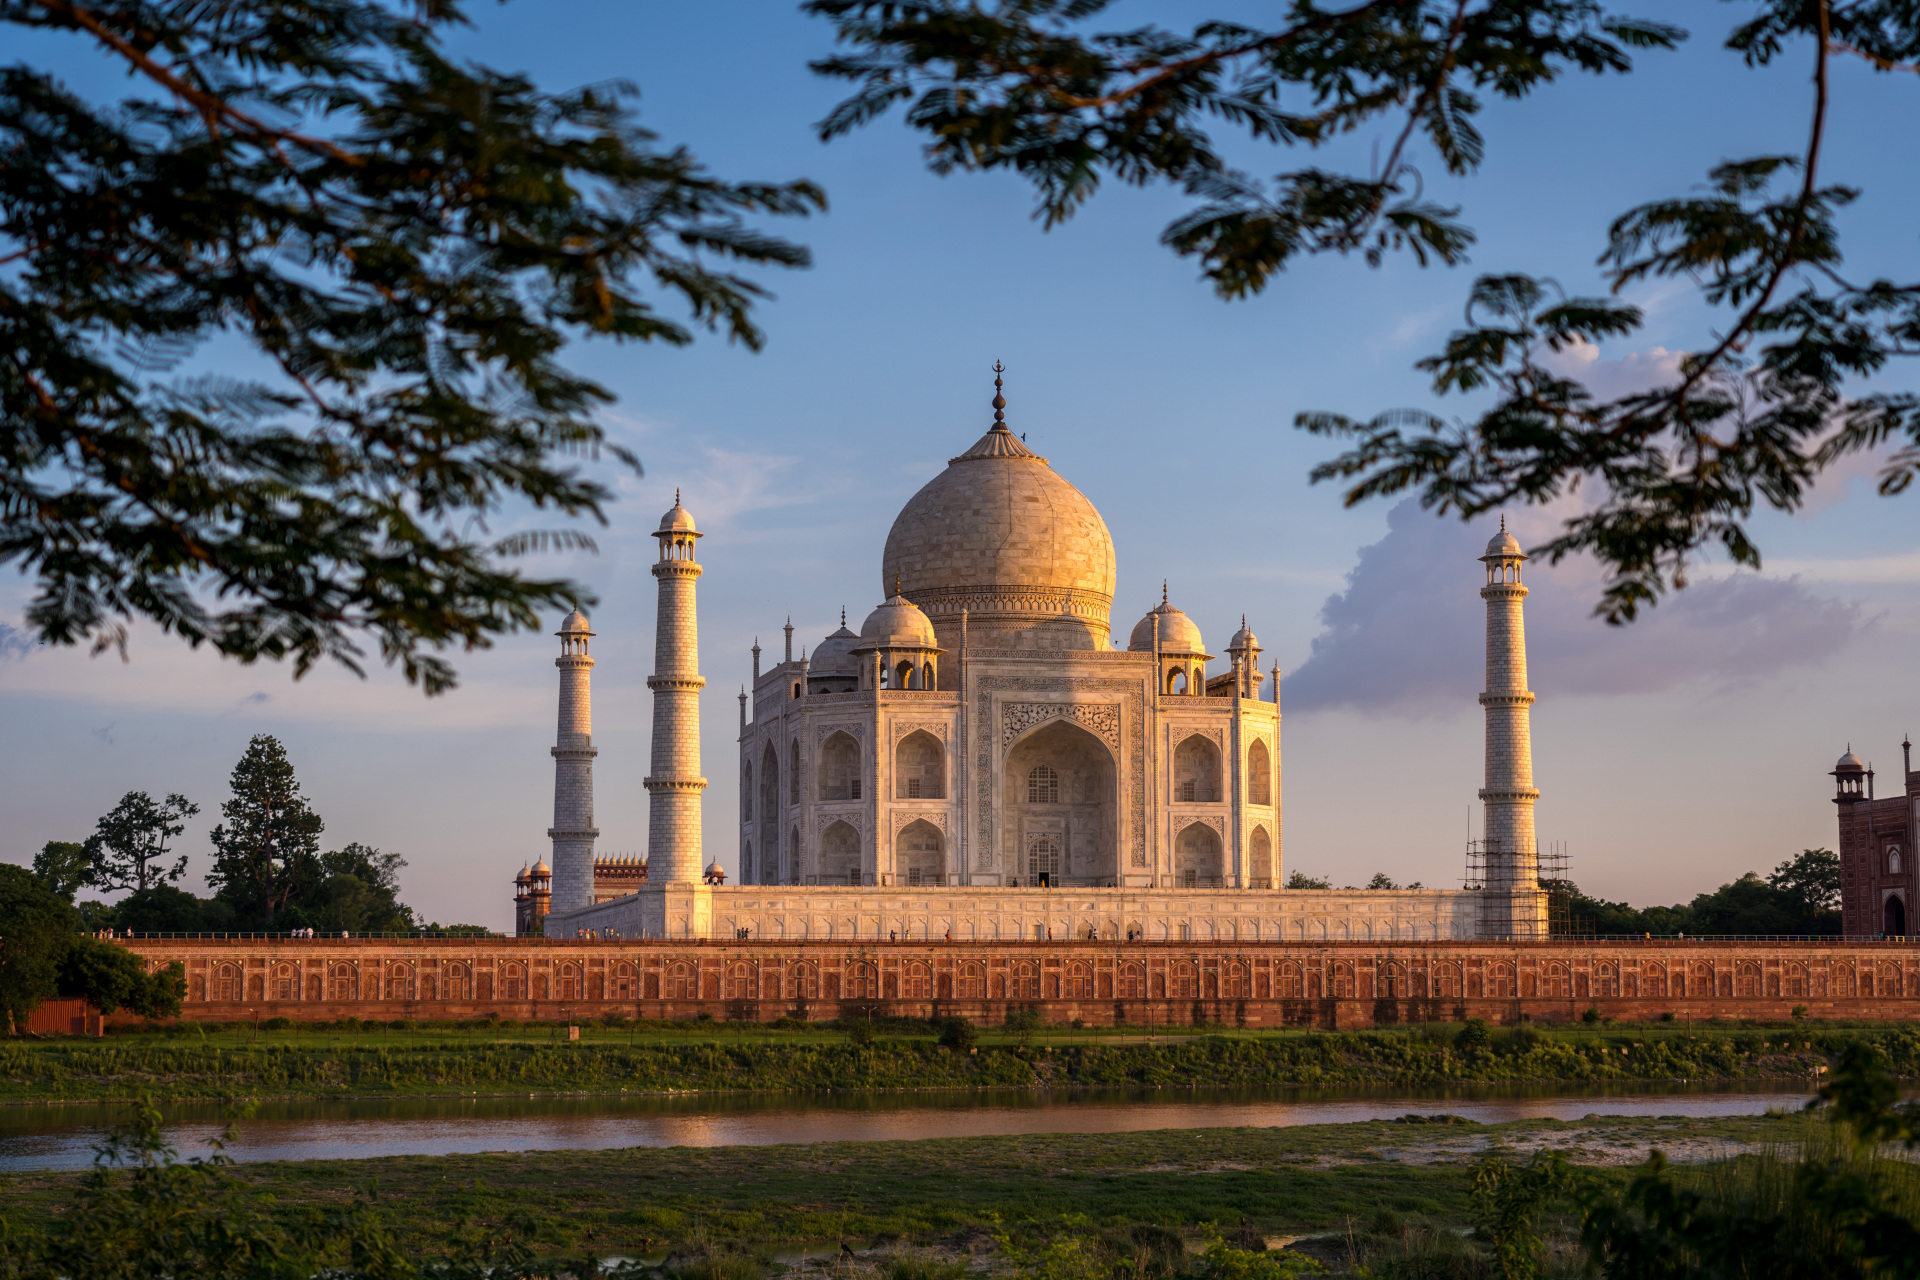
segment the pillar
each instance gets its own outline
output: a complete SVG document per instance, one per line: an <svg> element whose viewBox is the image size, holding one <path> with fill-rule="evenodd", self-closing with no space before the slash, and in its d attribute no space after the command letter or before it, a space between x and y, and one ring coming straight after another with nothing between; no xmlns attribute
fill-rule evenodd
<svg viewBox="0 0 1920 1280"><path fill-rule="evenodd" d="M1503 517L1500 533L1489 543L1482 561L1487 567L1487 581L1480 594L1487 604L1486 685L1479 699L1485 710L1485 784L1479 793L1484 805L1485 868L1482 935L1525 939L1547 936L1546 900L1539 886L1534 807L1539 794L1534 786L1530 736L1530 708L1536 697L1528 688L1523 609L1528 590L1521 582L1521 564L1527 559L1516 539L1506 531Z"/></svg>
<svg viewBox="0 0 1920 1280"><path fill-rule="evenodd" d="M551 830L551 908L563 913L592 905L594 848L599 831L594 827L592 762L598 751L592 746L590 676L594 661L589 655L589 639L594 635L584 614L575 609L556 634L562 641L562 654L555 661L559 672L558 735L551 753L555 761L554 817Z"/></svg>
<svg viewBox="0 0 1920 1280"><path fill-rule="evenodd" d="M649 793L648 884L699 884L703 872L701 802L708 781L701 775L698 695L705 681L699 676L695 585L703 569L694 559L698 531L676 492L676 504L664 517L655 535L659 542L659 558L652 571L659 584L654 674L646 681L654 697L650 773L643 781Z"/></svg>

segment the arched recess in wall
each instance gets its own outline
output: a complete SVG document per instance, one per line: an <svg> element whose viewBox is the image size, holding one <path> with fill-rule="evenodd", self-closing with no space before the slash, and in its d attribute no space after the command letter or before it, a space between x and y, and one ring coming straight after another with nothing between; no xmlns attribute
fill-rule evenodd
<svg viewBox="0 0 1920 1280"><path fill-rule="evenodd" d="M1268 806L1272 804L1273 780L1270 754L1264 742L1256 739L1249 749L1247 761L1247 782L1248 802L1255 805Z"/></svg>
<svg viewBox="0 0 1920 1280"><path fill-rule="evenodd" d="M800 883L804 871L805 863L799 826L790 827L788 848L786 854L786 862L789 872L788 879L790 883Z"/></svg>
<svg viewBox="0 0 1920 1280"><path fill-rule="evenodd" d="M755 876L756 869L754 855L754 845L752 839L747 839L742 843L740 859L740 881L744 884L750 884L757 883Z"/></svg>
<svg viewBox="0 0 1920 1280"><path fill-rule="evenodd" d="M833 822L821 835L819 857L819 884L861 884L861 858L859 834L854 827L845 822Z"/></svg>
<svg viewBox="0 0 1920 1280"><path fill-rule="evenodd" d="M801 801L801 771L800 767L801 755L800 744L797 738L791 741L790 746L788 766L789 778L789 803L798 805Z"/></svg>
<svg viewBox="0 0 1920 1280"><path fill-rule="evenodd" d="M742 820L743 824L750 824L754 818L754 772L752 762L748 760L743 762L742 768L741 789Z"/></svg>
<svg viewBox="0 0 1920 1280"><path fill-rule="evenodd" d="M861 798L861 763L858 745L852 736L844 732L834 732L822 742L817 758L818 798L822 801L857 800Z"/></svg>
<svg viewBox="0 0 1920 1280"><path fill-rule="evenodd" d="M759 843L763 861L759 868L760 880L755 883L778 883L781 878L780 848L778 830L780 792L778 754L770 741L764 749L761 765L759 808Z"/></svg>
<svg viewBox="0 0 1920 1280"><path fill-rule="evenodd" d="M938 738L923 730L916 730L902 738L896 749L895 769L896 799L943 799L945 795L944 779L945 773L944 749Z"/></svg>
<svg viewBox="0 0 1920 1280"><path fill-rule="evenodd" d="M943 836L936 826L924 820L917 820L904 827L896 839L895 864L899 884L912 886L945 884L946 879L946 865Z"/></svg>
<svg viewBox="0 0 1920 1280"><path fill-rule="evenodd" d="M1195 821L1177 834L1175 842L1175 865L1176 883L1181 887L1216 887L1224 875L1222 842L1217 832L1208 824Z"/></svg>
<svg viewBox="0 0 1920 1280"><path fill-rule="evenodd" d="M1027 732L1009 747L1002 767L1001 848L1009 852L1009 874L1027 880L1028 850L1050 843L1059 853L1058 875L1067 882L1110 883L1118 877L1119 822L1117 772L1113 755L1100 739L1075 722L1055 718Z"/></svg>
<svg viewBox="0 0 1920 1280"><path fill-rule="evenodd" d="M1192 734L1178 744L1174 756L1174 801L1179 802L1217 802L1222 796L1220 780L1220 752L1212 740L1204 735Z"/></svg>
<svg viewBox="0 0 1920 1280"><path fill-rule="evenodd" d="M1265 827L1256 825L1249 840L1248 861L1248 888L1269 889L1273 888L1274 875L1272 849L1272 842Z"/></svg>

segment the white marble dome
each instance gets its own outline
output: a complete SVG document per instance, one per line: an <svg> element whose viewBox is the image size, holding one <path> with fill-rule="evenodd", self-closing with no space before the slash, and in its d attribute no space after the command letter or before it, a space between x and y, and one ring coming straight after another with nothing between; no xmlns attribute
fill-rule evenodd
<svg viewBox="0 0 1920 1280"><path fill-rule="evenodd" d="M895 519L885 544L882 587L907 596L943 625L957 625L961 609L1001 629L1071 619L1091 629L1086 647L1105 647L1115 581L1115 557L1112 537L1094 504L1027 447L999 420L990 431L914 495Z"/></svg>
<svg viewBox="0 0 1920 1280"><path fill-rule="evenodd" d="M870 614L863 624L859 638L863 648L918 649L940 648L932 623L925 613L903 595L895 594Z"/></svg>
<svg viewBox="0 0 1920 1280"><path fill-rule="evenodd" d="M1155 647L1155 632L1157 624L1160 651L1168 653L1205 653L1205 648L1200 628L1183 612L1163 600L1162 604L1151 611L1136 624L1131 634L1128 647L1132 651L1152 651Z"/></svg>

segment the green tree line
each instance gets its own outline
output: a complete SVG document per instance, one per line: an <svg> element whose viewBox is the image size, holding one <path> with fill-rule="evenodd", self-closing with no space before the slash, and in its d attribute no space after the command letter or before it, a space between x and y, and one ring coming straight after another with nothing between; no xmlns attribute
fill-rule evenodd
<svg viewBox="0 0 1920 1280"><path fill-rule="evenodd" d="M34 860L33 873L47 889L72 904L83 887L126 892L118 902L80 901L78 916L89 929L130 932L315 931L354 934L428 931L484 931L478 926L446 926L424 922L400 898L399 873L406 863L401 855L356 842L325 852L320 847L325 824L303 793L283 744L270 735L255 735L230 775L231 798L221 806L221 821L209 832L216 854L207 879L213 894L203 898L178 887L187 867L184 855L168 862L171 844L200 806L175 793L158 802L145 792L128 792L84 841L49 841Z"/></svg>

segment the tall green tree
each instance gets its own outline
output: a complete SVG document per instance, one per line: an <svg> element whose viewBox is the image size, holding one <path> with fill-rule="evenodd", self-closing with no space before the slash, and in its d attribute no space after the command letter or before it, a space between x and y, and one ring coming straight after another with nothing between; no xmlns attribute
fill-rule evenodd
<svg viewBox="0 0 1920 1280"><path fill-rule="evenodd" d="M86 846L91 860L88 883L107 891L130 890L140 892L181 879L188 859L183 854L169 867L164 863L172 840L184 832L186 819L200 813L199 806L176 792L157 802L145 791L128 791L110 813L101 817Z"/></svg>
<svg viewBox="0 0 1920 1280"><path fill-rule="evenodd" d="M1347 503L1412 492L1426 508L1470 518L1516 502L1551 503L1578 489L1584 505L1537 554L1591 554L1609 573L1596 611L1620 624L1686 581L1690 564L1711 548L1744 566L1762 563L1749 525L1757 508L1795 511L1820 473L1854 454L1882 448L1879 492L1902 494L1920 474L1920 394L1854 389L1902 358L1920 355L1920 281L1843 265L1839 214L1860 195L1822 173L1834 121L1850 118L1829 74L1836 59L1902 77L1920 70L1920 6L1888 0L1751 0L1723 43L1754 69L1788 63L1806 70L1807 127L1763 152L1716 165L1692 191L1620 212L1598 257L1612 297L1567 297L1549 280L1513 271L1482 276L1468 294L1465 326L1419 368L1431 375L1434 398L1468 393L1484 406L1455 421L1424 405L1359 418L1338 412L1304 412L1295 425L1344 445L1312 478L1342 483ZM1488 97L1523 100L1570 72L1629 73L1636 53L1674 48L1687 33L1597 0L1291 0L1270 25L1216 17L1185 31L1101 25L1113 0L812 0L802 7L830 21L844 48L814 68L855 88L818 126L831 139L900 110L935 172L1007 169L1031 182L1049 228L1071 217L1107 180L1178 187L1190 205L1161 235L1227 299L1255 295L1301 257L1324 253L1459 263L1475 239L1460 210L1423 196L1423 158L1462 178L1480 169L1487 144L1473 122ZM1713 322L1665 385L1625 396L1604 397L1550 367L1552 351L1636 335L1645 317L1617 294L1663 279L1695 287ZM1367 126L1382 134L1364 171L1301 163L1266 180L1232 166L1214 133L1309 156Z"/></svg>
<svg viewBox="0 0 1920 1280"><path fill-rule="evenodd" d="M517 559L544 548L592 548L578 523L600 521L612 488L580 467L599 454L638 469L596 419L611 394L561 361L570 338L685 344L701 328L757 348L753 309L764 288L738 268L801 268L809 253L755 224L824 207L812 184L724 181L638 125L624 83L550 94L524 78L449 57L443 40L466 22L461 0L223 0L0 0L0 32L49 31L70 36L97 59L86 81L122 86L104 101L23 60L0 68L0 560L39 583L27 620L43 642L123 648L137 618L241 661L291 658L297 674L326 659L361 671L367 644L432 694L455 681L443 649L479 647L589 596L573 582L529 574ZM244 344L247 361L210 355L214 338Z"/></svg>
<svg viewBox="0 0 1920 1280"><path fill-rule="evenodd" d="M93 857L86 844L77 842L48 841L35 857L32 864L33 872L51 891L72 902L80 888L92 881Z"/></svg>
<svg viewBox="0 0 1920 1280"><path fill-rule="evenodd" d="M230 777L233 798L222 805L223 822L210 833L217 854L208 881L247 918L269 925L282 905L317 882L322 871L317 849L324 822L305 799L281 742L269 735L255 735Z"/></svg>
<svg viewBox="0 0 1920 1280"><path fill-rule="evenodd" d="M81 922L70 901L52 890L40 877L17 865L0 863L0 1005L8 1019L10 1032L17 1033L32 1010L57 993L62 962Z"/></svg>

